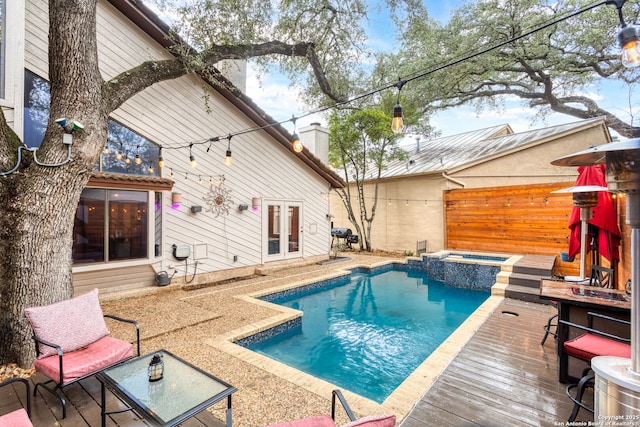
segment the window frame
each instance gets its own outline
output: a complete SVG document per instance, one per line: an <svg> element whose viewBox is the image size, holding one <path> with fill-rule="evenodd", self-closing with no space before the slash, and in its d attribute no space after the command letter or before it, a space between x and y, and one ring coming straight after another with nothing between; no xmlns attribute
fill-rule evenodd
<svg viewBox="0 0 640 427"><path fill-rule="evenodd" d="M104 261L84 263L82 262L78 263L72 262L72 273L103 270L107 268L119 268L132 266L147 265L151 263L156 262L162 258L162 249L161 245L164 238L164 227L162 219L164 212L164 207L162 203L156 209L156 203L158 199L163 200L163 195L160 190L148 189L122 188L99 186L88 186L84 189L93 189L104 190L106 195L111 191L138 191L142 193L147 193L147 207L146 216L147 228L146 232L147 238L147 255L141 258L122 260ZM104 237L105 241L105 251L109 250L106 241L109 238L107 225L109 221L108 215L104 220L105 233ZM159 230L155 229L158 225L157 220L157 210L160 210L160 219ZM158 236L160 240L160 250L156 253L156 245Z"/></svg>

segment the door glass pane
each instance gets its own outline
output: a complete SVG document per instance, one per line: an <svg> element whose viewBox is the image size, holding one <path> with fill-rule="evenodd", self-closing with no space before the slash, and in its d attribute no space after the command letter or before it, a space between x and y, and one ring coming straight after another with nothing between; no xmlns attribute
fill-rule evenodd
<svg viewBox="0 0 640 427"><path fill-rule="evenodd" d="M142 258L147 258L148 232L147 218L148 192L113 190L109 190L108 196L109 206L109 261Z"/></svg>
<svg viewBox="0 0 640 427"><path fill-rule="evenodd" d="M84 189L81 196L76 212L74 227L74 234L72 256L74 263L105 262L105 250L104 246L105 236L105 190L101 189Z"/></svg>
<svg viewBox="0 0 640 427"><path fill-rule="evenodd" d="M299 252L299 213L300 208L297 206L288 206L288 252Z"/></svg>
<svg viewBox="0 0 640 427"><path fill-rule="evenodd" d="M280 209L281 209L279 205L268 205L268 254L272 255L280 253Z"/></svg>

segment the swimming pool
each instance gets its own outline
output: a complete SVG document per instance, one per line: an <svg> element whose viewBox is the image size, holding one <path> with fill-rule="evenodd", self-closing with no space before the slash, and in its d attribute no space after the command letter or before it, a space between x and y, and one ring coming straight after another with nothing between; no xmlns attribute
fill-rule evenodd
<svg viewBox="0 0 640 427"><path fill-rule="evenodd" d="M398 265L377 271L356 270L350 275L323 284L306 286L263 297L269 301L303 311L303 320L295 319L273 331L240 340L236 343L375 401L381 403L472 313L490 296L487 289L456 288L428 278L426 271Z"/></svg>

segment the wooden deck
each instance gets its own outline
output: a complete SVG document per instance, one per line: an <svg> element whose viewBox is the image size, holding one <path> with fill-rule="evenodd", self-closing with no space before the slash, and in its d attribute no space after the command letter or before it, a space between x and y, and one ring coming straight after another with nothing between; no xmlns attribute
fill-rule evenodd
<svg viewBox="0 0 640 427"><path fill-rule="evenodd" d="M542 326L555 309L548 306L509 299L505 299L450 364L402 422L400 427L453 426L555 426L565 423L572 408L565 394L565 386L557 381L557 364L554 339L549 339L544 347L539 344L543 333ZM57 426L68 427L100 425L100 383L93 377L64 389L68 400L67 418L62 421L60 404L45 391L39 391L33 402L33 426ZM21 406L17 398L23 399L23 389L16 385L17 396L8 386L0 390L0 414ZM110 415L108 426L140 426L147 425L132 412ZM188 427L219 426L224 424L206 411L183 425ZM110 393L107 402L109 410L124 406ZM590 420L593 416L582 409L577 420ZM31 381L39 381L43 378L38 375Z"/></svg>
<svg viewBox="0 0 640 427"><path fill-rule="evenodd" d="M64 393L67 398L67 417L62 419L62 409L58 400L45 390L38 389L37 396L32 398L32 422L35 427L47 426L64 427L99 427L101 423L101 412L100 408L101 388L100 383L94 376L64 388ZM24 399L24 386L17 384L12 391L10 387L3 387L0 391L0 415L23 406L18 400ZM140 426L148 426L132 410L117 414L113 414L108 417L106 425L110 427L119 426L127 427ZM180 425L186 427L223 427L224 424L207 411L203 411L195 417ZM108 392L107 399L107 407L109 411L127 408L112 394ZM39 374L32 378L31 390L33 391L33 383L44 380L44 376ZM227 405L225 399L216 405Z"/></svg>
<svg viewBox="0 0 640 427"><path fill-rule="evenodd" d="M565 425L573 407L565 393L566 385L558 382L555 343L553 339L548 339L544 347L539 344L543 334L542 326L555 311L547 306L506 299L484 323L402 422L400 427L455 426L549 426ZM593 420L593 415L582 409L576 421Z"/></svg>

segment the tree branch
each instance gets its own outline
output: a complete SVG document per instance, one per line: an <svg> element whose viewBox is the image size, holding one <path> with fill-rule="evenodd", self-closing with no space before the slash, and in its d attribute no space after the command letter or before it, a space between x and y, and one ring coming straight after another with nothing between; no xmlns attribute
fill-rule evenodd
<svg viewBox="0 0 640 427"><path fill-rule="evenodd" d="M292 57L305 57L311 66L314 75L323 93L336 102L344 102L347 98L333 92L317 54L313 43L305 43L289 44L278 41L271 41L258 44L226 45L215 45L198 54L191 54L168 60L148 61L111 79L105 85L108 112L113 111L133 95L156 83L177 78L191 72L205 72L211 68L220 61L230 59L245 59L270 55L280 55Z"/></svg>

